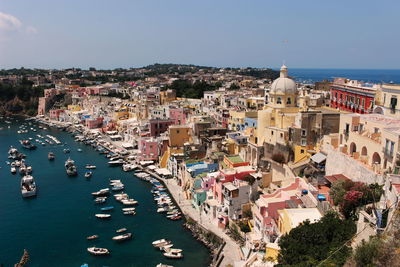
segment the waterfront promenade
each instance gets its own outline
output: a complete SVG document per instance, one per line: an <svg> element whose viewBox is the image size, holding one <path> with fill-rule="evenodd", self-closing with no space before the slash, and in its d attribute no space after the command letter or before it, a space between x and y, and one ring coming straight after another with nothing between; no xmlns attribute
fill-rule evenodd
<svg viewBox="0 0 400 267"><path fill-rule="evenodd" d="M189 216L202 226L208 230L212 232L221 238L226 242L223 252L224 258L220 265L221 266L233 265L235 261L241 261L242 253L238 244L231 238L220 228L218 227L216 222L212 221L210 217L205 215L194 208L191 203L191 200L184 199L181 193L182 191L174 179L169 179L161 178L167 187L169 191L177 202L181 209L184 214Z"/></svg>

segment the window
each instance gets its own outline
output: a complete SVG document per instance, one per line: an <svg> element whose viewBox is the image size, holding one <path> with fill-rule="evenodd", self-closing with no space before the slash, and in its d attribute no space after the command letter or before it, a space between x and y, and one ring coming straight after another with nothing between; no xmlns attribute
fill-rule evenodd
<svg viewBox="0 0 400 267"><path fill-rule="evenodd" d="M301 146L306 146L307 144L307 140L305 139L301 139Z"/></svg>
<svg viewBox="0 0 400 267"><path fill-rule="evenodd" d="M290 105L291 103L291 98L289 97L288 96L286 104Z"/></svg>
<svg viewBox="0 0 400 267"><path fill-rule="evenodd" d="M273 136L274 135L274 131L271 131L271 135Z"/></svg>
<svg viewBox="0 0 400 267"><path fill-rule="evenodd" d="M391 142L390 149L390 156L393 156L394 148L395 143L391 141L390 144Z"/></svg>
<svg viewBox="0 0 400 267"><path fill-rule="evenodd" d="M280 133L280 138L283 138L283 133Z"/></svg>
<svg viewBox="0 0 400 267"><path fill-rule="evenodd" d="M307 131L304 129L302 129L301 132L301 136L304 137L307 135Z"/></svg>
<svg viewBox="0 0 400 267"><path fill-rule="evenodd" d="M305 151L303 150L305 149L301 149L300 152L302 154L304 154Z"/></svg>
<svg viewBox="0 0 400 267"><path fill-rule="evenodd" d="M179 130L176 131L178 135L180 132Z"/></svg>
<svg viewBox="0 0 400 267"><path fill-rule="evenodd" d="M277 97L277 104L282 104L281 97Z"/></svg>
<svg viewBox="0 0 400 267"><path fill-rule="evenodd" d="M365 105L365 100L366 99L362 98L362 107L366 106Z"/></svg>

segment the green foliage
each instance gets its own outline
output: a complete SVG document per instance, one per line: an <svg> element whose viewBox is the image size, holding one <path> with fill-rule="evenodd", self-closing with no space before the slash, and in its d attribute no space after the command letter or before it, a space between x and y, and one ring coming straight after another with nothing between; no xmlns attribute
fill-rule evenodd
<svg viewBox="0 0 400 267"><path fill-rule="evenodd" d="M240 221L238 225L239 225L241 231L245 233L249 232L251 231L247 221Z"/></svg>
<svg viewBox="0 0 400 267"><path fill-rule="evenodd" d="M235 90L240 89L240 86L235 83L232 83L228 89L231 90Z"/></svg>
<svg viewBox="0 0 400 267"><path fill-rule="evenodd" d="M278 258L279 266L314 266L330 257L324 264L324 266L342 266L351 252L351 247L346 242L351 239L356 230L356 227L353 221L340 219L337 213L329 212L316 223L311 223L307 221L303 223L299 226L291 230L289 234L285 235L280 239L279 244L281 249ZM332 254L335 250L336 252Z"/></svg>
<svg viewBox="0 0 400 267"><path fill-rule="evenodd" d="M342 213L346 218L354 217L356 213L357 208L367 204L373 203L378 201L383 193L383 186L376 183L367 185L367 184L359 182L354 182L350 180L338 180L332 184L332 187L330 191L333 201L335 205L339 205Z"/></svg>
<svg viewBox="0 0 400 267"><path fill-rule="evenodd" d="M189 82L191 81L185 80L176 80L167 88L170 88L176 90L176 96L178 97L195 98L199 99L203 97L205 91L209 91L214 90L218 88L216 85L208 84L207 82L203 81L197 81L194 83Z"/></svg>
<svg viewBox="0 0 400 267"><path fill-rule="evenodd" d="M353 258L357 267L371 267L376 266L374 263L378 257L379 255L379 251L382 246L382 242L380 238L376 237L372 237L367 243L363 240L361 244L357 246L354 252Z"/></svg>

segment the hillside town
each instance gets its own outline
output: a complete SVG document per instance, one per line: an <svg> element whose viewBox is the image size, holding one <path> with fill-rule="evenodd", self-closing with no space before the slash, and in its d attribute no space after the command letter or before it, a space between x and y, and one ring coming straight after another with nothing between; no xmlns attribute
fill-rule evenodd
<svg viewBox="0 0 400 267"><path fill-rule="evenodd" d="M356 215L356 230L350 245L354 247L370 237L390 230L398 205L400 193L400 107L396 104L400 94L400 84L373 84L341 78L310 84L303 84L291 78L289 68L284 65L280 68L279 77L257 77L224 69L212 72L200 69L191 72L186 69L178 73L164 73L143 76L137 73L118 79L88 82L85 77L108 76L93 70L77 75L75 70L52 81L51 74L30 79L38 85L55 84L54 88L46 89L40 98L37 113L40 120L78 128L86 136L101 136L123 155L129 155L130 162L161 177L185 213L226 242L223 262L235 266L272 266L278 262L281 238L306 221L316 223L332 210L339 212L344 219ZM200 99L187 97L172 86L179 80L214 84L213 90L204 90ZM371 199L356 194L351 205L346 197L357 191L355 187L373 191ZM343 191L340 199L337 192L340 186Z"/></svg>

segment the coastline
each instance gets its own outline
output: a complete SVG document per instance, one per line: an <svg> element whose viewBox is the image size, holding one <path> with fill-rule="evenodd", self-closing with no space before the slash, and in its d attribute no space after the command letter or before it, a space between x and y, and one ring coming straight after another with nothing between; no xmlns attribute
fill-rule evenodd
<svg viewBox="0 0 400 267"><path fill-rule="evenodd" d="M199 211L192 207L191 201L183 198L180 193L182 191L173 178L169 179L163 178L151 171L140 166L139 168L164 184L177 205L186 218L189 218L194 221L200 226L219 238L224 242L222 247L220 246L217 250L209 248L202 238L195 237L197 236L196 229L192 227L187 227L188 219L184 224L186 229L192 232L193 237L202 243L210 252L211 258L211 262L210 266L222 266L233 265L235 261L240 261L243 257L242 252L239 245L220 228L208 218L204 219ZM46 120L43 118L28 116L27 117L49 126L53 126L65 128L71 127L75 130L81 131L74 126L67 123L56 121L50 119ZM108 141L115 147L121 148L115 141ZM108 137L102 133L101 133L101 137ZM133 155L130 152L126 157ZM83 128L87 131L86 127Z"/></svg>

